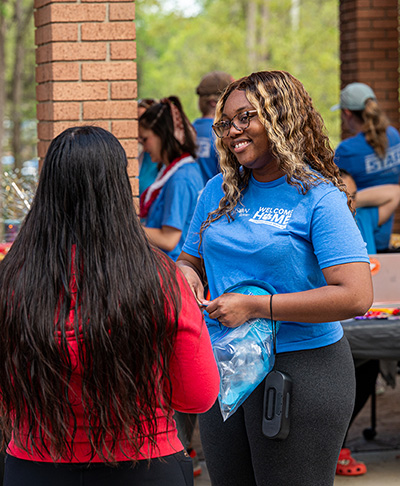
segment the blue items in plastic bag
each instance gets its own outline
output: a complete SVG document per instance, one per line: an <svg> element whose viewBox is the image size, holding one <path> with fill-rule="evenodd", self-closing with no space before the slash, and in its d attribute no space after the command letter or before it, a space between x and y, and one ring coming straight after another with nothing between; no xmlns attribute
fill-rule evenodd
<svg viewBox="0 0 400 486"><path fill-rule="evenodd" d="M214 353L220 375L220 392L218 397L222 416L224 421L234 413L237 409L263 380L274 365L273 338L272 322L268 319L262 318L251 319L238 327L234 328L225 327L217 321L206 318ZM246 280L226 289L225 293L237 293L249 295L267 295L276 293L275 289L270 285L257 280ZM278 321L274 331L277 332L280 324Z"/></svg>

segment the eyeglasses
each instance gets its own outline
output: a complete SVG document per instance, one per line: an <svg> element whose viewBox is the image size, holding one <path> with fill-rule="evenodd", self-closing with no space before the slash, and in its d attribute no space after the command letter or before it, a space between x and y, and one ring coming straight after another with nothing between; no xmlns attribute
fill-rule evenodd
<svg viewBox="0 0 400 486"><path fill-rule="evenodd" d="M249 127L250 121L252 117L256 116L258 110L251 110L245 111L237 114L230 120L223 120L217 123L212 125L212 128L215 134L218 138L222 138L228 135L229 132L232 125L234 126L236 130L243 131ZM233 121L237 118L236 122Z"/></svg>

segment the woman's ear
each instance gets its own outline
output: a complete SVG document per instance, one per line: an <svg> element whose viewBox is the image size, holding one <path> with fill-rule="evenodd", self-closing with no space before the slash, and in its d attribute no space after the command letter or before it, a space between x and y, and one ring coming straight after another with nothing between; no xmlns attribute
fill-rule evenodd
<svg viewBox="0 0 400 486"><path fill-rule="evenodd" d="M362 124L360 121L351 110L347 109L342 109L341 112L342 121L344 122L347 128L352 134L356 134L357 133L361 130Z"/></svg>
<svg viewBox="0 0 400 486"><path fill-rule="evenodd" d="M342 115L344 119L344 120L349 121L352 117L353 116L350 110L346 109L342 109Z"/></svg>
<svg viewBox="0 0 400 486"><path fill-rule="evenodd" d="M341 112L341 118L347 130L349 130L351 133L353 130L353 126L352 128L353 122L352 124L353 116L353 115L350 110L346 109L342 109Z"/></svg>

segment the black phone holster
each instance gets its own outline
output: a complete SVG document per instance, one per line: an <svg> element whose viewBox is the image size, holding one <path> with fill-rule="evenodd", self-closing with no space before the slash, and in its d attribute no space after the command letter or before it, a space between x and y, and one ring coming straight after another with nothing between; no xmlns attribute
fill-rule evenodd
<svg viewBox="0 0 400 486"><path fill-rule="evenodd" d="M282 440L288 437L290 425L290 408L292 384L292 380L288 374L273 369L267 376L265 380L264 403L262 430L263 434L268 438L278 440Z"/></svg>

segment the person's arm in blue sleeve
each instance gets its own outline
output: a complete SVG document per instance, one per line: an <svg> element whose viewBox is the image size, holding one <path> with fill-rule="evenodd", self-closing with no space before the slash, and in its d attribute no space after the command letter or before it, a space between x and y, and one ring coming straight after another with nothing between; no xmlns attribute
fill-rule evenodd
<svg viewBox="0 0 400 486"><path fill-rule="evenodd" d="M205 190L201 195L198 201L190 226L183 249L177 261L178 266L184 275L199 305L202 305L204 298L204 288L205 278L203 261L202 256L202 249L200 243L200 230L202 223L207 217L208 211L205 207L205 202L207 199L207 191Z"/></svg>
<svg viewBox="0 0 400 486"><path fill-rule="evenodd" d="M188 183L179 177L169 181L163 196L165 201L164 206L164 211L161 228L144 228L146 234L154 245L165 251L173 251L180 241L185 223L188 216L188 212L191 205L190 199L194 197L192 189Z"/></svg>

